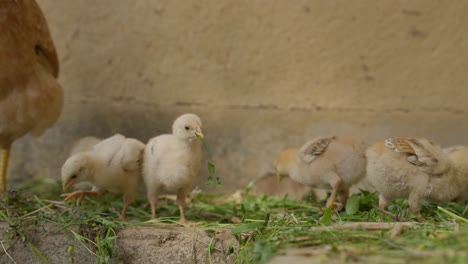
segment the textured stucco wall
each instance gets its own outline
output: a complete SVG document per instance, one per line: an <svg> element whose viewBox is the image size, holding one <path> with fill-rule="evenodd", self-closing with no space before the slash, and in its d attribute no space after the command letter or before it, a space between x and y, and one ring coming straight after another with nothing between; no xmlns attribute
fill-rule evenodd
<svg viewBox="0 0 468 264"><path fill-rule="evenodd" d="M326 134L350 134L361 135L371 141L394 135L426 136L444 145L468 144L466 115L468 110L468 1L403 0L317 1L209 0L78 0L38 0L48 20L60 56L61 78L66 98L65 108L59 122L39 140L25 138L15 143L10 178L29 177L57 177L71 142L78 137L87 135L108 136L118 132L146 141L151 137L170 130L172 120L181 113L193 111L203 118L205 134L226 189L242 186L252 179L272 169L272 158L284 147L301 144L310 137Z"/></svg>

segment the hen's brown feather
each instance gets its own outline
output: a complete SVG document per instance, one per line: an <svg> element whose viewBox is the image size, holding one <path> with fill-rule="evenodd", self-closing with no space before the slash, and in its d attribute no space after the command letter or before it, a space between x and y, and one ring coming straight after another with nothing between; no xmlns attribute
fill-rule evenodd
<svg viewBox="0 0 468 264"><path fill-rule="evenodd" d="M7 147L17 138L29 132L37 135L53 124L60 114L63 102L63 93L62 89L56 80L59 72L59 66L57 54L45 19L37 3L33 0L0 0L0 7L0 143L0 147Z"/></svg>

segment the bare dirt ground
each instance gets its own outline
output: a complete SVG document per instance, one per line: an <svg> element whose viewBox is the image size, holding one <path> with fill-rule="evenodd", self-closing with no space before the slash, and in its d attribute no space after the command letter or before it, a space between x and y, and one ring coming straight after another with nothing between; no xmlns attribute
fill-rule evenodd
<svg viewBox="0 0 468 264"><path fill-rule="evenodd" d="M141 264L152 263L232 263L235 254L225 255L230 246L235 249L238 243L229 231L223 230L215 234L209 234L202 229L171 226L143 226L123 228L116 233L118 237L112 248L113 256L109 263L137 263ZM0 263L45 263L31 247L35 247L50 263L96 263L96 257L86 247L94 251L93 245L88 242L80 243L71 232L65 231L60 225L50 224L31 225L26 231L22 229L23 238L15 232L14 227L10 227L7 223L0 223L0 235L2 243L2 251L8 252L0 257ZM92 231L86 236L92 236Z"/></svg>

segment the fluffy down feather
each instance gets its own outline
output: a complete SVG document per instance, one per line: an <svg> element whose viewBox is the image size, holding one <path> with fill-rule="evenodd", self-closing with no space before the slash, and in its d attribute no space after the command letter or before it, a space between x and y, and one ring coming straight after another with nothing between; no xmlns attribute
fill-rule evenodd
<svg viewBox="0 0 468 264"><path fill-rule="evenodd" d="M180 222L187 222L184 213L184 204L185 196L191 189L199 170L201 161L201 139L203 139L202 128L202 123L199 117L194 114L184 114L177 118L174 122L172 129L172 134L167 134L158 136L149 140L145 148L144 155L143 176L152 213L152 218L156 218L156 205L159 194L164 191L177 192L177 200L180 213Z"/></svg>
<svg viewBox="0 0 468 264"><path fill-rule="evenodd" d="M92 191L78 191L62 195L68 200L74 197L78 197L78 202L86 195L97 194L104 191L108 191L116 193L123 193L124 197L124 207L122 212L121 219L125 221L126 211L129 205L133 200L136 192L142 180L141 171L142 156L145 145L139 141L117 134L96 144L91 151L80 152L68 158L62 168L62 180L64 192L71 186L77 183L84 182L90 182L94 187Z"/></svg>
<svg viewBox="0 0 468 264"><path fill-rule="evenodd" d="M422 220L420 212L421 204L423 199L427 199L441 202L446 201L450 201L457 198L463 199L465 193L468 188L468 149L461 150L448 155L440 148L428 140L423 138L392 138L382 142L378 142L368 148L366 153L368 161L367 164L367 177L380 194L379 199L379 208L386 212L389 200L400 198L407 198L411 212L415 214Z"/></svg>
<svg viewBox="0 0 468 264"><path fill-rule="evenodd" d="M333 208L335 203L335 198L339 193L341 206L345 204L349 195L349 188L363 178L365 171L365 143L361 140L355 137L347 136L332 136L330 137L319 137L309 141L298 150L291 149L287 150L278 156L276 162L277 173L282 174L288 174L294 180L307 186L333 191L327 202L327 207Z"/></svg>

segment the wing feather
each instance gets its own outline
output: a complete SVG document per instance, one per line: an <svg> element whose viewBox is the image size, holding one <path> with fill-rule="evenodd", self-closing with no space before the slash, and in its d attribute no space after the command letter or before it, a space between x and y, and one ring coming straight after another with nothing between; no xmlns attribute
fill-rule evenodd
<svg viewBox="0 0 468 264"><path fill-rule="evenodd" d="M434 153L420 142L420 140L413 138L390 138L385 141L385 145L390 148L396 152L401 153L406 155L406 160L410 163L425 170L425 171L429 172L438 164L439 160L435 157ZM430 141L426 141L430 144L433 145Z"/></svg>
<svg viewBox="0 0 468 264"><path fill-rule="evenodd" d="M141 169L143 153L145 145L139 141L134 139L127 139L124 143L122 149L121 147L120 159L120 163L124 171L133 171Z"/></svg>
<svg viewBox="0 0 468 264"><path fill-rule="evenodd" d="M114 162L114 158L117 153L119 152L122 147L124 140L125 142L125 137L119 134L117 134L113 136L105 139L100 142L93 147L93 151L95 155L102 159L106 162L107 166L111 166Z"/></svg>
<svg viewBox="0 0 468 264"><path fill-rule="evenodd" d="M316 158L324 153L329 145L329 144L337 137L334 136L330 137L320 137L308 142L302 147L301 156L302 160L307 163L309 163L316 159Z"/></svg>

